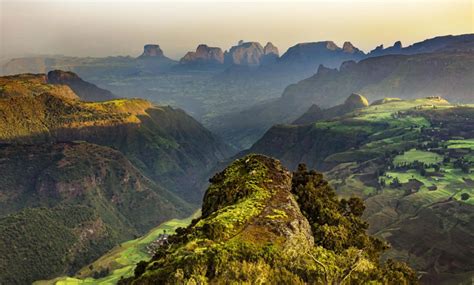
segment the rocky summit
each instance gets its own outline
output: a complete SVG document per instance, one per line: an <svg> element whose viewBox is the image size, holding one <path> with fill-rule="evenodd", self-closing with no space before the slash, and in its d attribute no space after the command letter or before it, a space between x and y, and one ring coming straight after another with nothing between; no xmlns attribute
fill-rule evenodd
<svg viewBox="0 0 474 285"><path fill-rule="evenodd" d="M221 48L217 47L210 47L204 44L201 44L197 47L195 52L189 52L180 60L180 64L194 64L203 65L224 64L224 54Z"/></svg>
<svg viewBox="0 0 474 285"><path fill-rule="evenodd" d="M357 198L339 200L332 189L318 172L308 170L302 164L294 174L284 168L279 161L260 155L249 155L234 162L224 170L210 179L211 184L204 197L201 217L192 221L187 228L178 229L176 235L169 237L169 243L158 250L150 261L138 263L133 277L121 280L118 284L226 284L230 281L241 284L340 284L346 281L350 284L373 282L377 284L415 284L416 275L407 265L389 260L379 264L379 253L386 247L381 240L368 236L365 232L366 225L360 218L364 208L362 201Z"/></svg>
<svg viewBox="0 0 474 285"><path fill-rule="evenodd" d="M147 44L144 46L144 50L142 54L139 58L143 58L160 57L164 57L164 54L162 50L159 45L155 44Z"/></svg>
<svg viewBox="0 0 474 285"><path fill-rule="evenodd" d="M236 46L233 46L230 50L225 53L225 63L231 65L259 66L261 59L265 54L264 49L260 43L256 42L243 42Z"/></svg>

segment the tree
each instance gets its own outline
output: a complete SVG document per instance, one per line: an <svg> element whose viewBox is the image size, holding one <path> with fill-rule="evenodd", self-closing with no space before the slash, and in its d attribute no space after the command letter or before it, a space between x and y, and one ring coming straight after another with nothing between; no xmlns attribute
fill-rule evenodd
<svg viewBox="0 0 474 285"><path fill-rule="evenodd" d="M401 186L401 185L400 181L398 177L395 177L390 184L391 187L394 188L400 188Z"/></svg>
<svg viewBox="0 0 474 285"><path fill-rule="evenodd" d="M469 199L470 197L471 196L467 193L462 193L461 196L461 200L463 200L464 201Z"/></svg>

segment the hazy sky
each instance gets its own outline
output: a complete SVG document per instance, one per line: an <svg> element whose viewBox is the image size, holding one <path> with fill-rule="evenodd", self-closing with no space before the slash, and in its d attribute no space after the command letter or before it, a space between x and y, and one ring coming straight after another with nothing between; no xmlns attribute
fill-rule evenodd
<svg viewBox="0 0 474 285"><path fill-rule="evenodd" d="M180 58L187 50L193 50L200 42L227 49L241 39L248 41L273 42L283 52L295 43L325 40L333 40L340 46L346 39L367 52L379 44L390 45L398 39L405 45L438 35L474 33L474 9L472 0L383 0L283 1L183 1L123 1L101 0L77 1L41 0L32 1L16 0L1 0L1 57L31 54L57 54L86 56L139 55L145 43L158 43L169 57Z"/></svg>

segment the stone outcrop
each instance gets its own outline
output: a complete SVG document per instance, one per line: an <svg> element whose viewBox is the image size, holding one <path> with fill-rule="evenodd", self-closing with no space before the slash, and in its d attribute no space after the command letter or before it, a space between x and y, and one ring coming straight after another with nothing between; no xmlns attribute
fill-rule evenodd
<svg viewBox="0 0 474 285"><path fill-rule="evenodd" d="M209 65L219 65L224 63L224 54L221 48L217 47L210 47L204 44L201 44L197 47L195 52L189 52L180 60L180 64L188 64Z"/></svg>
<svg viewBox="0 0 474 285"><path fill-rule="evenodd" d="M155 44L147 44L144 46L144 50L142 54L139 58L160 58L164 57L164 54L162 50L159 45Z"/></svg>
<svg viewBox="0 0 474 285"><path fill-rule="evenodd" d="M262 58L265 54L264 49L260 43L256 42L245 42L233 47L225 53L225 63L231 65L259 66Z"/></svg>

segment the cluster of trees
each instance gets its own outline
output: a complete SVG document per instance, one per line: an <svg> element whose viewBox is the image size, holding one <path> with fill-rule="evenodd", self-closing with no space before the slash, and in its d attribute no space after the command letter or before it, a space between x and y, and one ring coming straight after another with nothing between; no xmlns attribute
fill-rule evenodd
<svg viewBox="0 0 474 285"><path fill-rule="evenodd" d="M300 164L292 179L292 192L296 197L301 210L310 223L312 232L316 245L335 253L340 254L340 258L350 250L357 249L360 254L378 266L381 253L388 248L387 244L381 240L367 234L368 224L361 219L365 208L363 201L357 197L339 200L334 190L323 178L322 174L312 170L308 170L304 164ZM405 264L389 260L369 273L353 272L354 276L344 275L338 280L332 280L341 285L346 279L349 283L354 282L366 283L370 280L376 280L389 284L417 284L417 278L415 272ZM362 277L361 275L368 274Z"/></svg>
<svg viewBox="0 0 474 285"><path fill-rule="evenodd" d="M456 169L457 168L461 169L464 173L468 174L470 173L470 169L473 165L473 163L471 161L467 160L463 157L460 158L453 161L453 165Z"/></svg>

